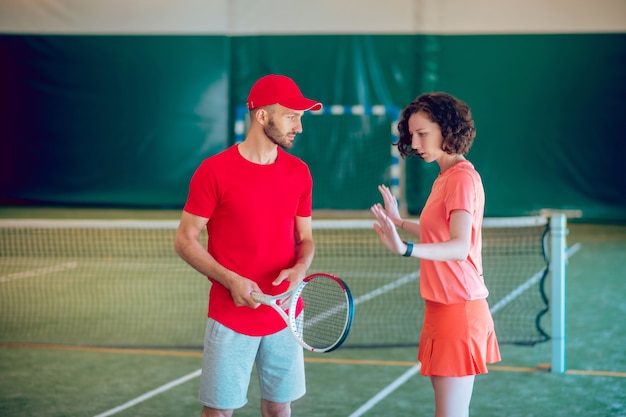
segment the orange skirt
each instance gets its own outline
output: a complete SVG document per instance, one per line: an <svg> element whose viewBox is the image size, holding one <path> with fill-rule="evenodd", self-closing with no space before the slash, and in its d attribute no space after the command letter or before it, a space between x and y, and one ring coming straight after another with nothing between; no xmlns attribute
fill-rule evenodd
<svg viewBox="0 0 626 417"><path fill-rule="evenodd" d="M449 305L426 301L424 320L418 352L418 359L421 363L420 374L428 376L466 376L487 373L487 363L498 363L501 359L492 317L486 299L468 301L463 303Z"/></svg>

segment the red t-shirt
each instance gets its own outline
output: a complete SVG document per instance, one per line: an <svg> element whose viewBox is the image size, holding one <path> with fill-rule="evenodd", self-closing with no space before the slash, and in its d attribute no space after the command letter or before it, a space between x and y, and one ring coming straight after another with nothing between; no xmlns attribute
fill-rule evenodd
<svg viewBox="0 0 626 417"><path fill-rule="evenodd" d="M420 259L420 289L422 297L427 300L445 304L460 303L468 300L483 299L488 296L488 291L484 283L481 252L482 244L482 223L484 212L485 197L481 178L470 161L461 161L449 168L434 181L431 192L420 216L420 243L432 243L450 240L450 213L455 210L464 210L472 215L472 227L470 248L468 256L464 261L436 261Z"/></svg>
<svg viewBox="0 0 626 417"><path fill-rule="evenodd" d="M268 165L255 164L242 157L238 150L238 145L234 145L226 150L203 161L191 179L188 199L184 208L186 212L209 219L207 224L208 238L207 251L224 267L258 283L262 291L267 294L278 294L287 290L289 285L286 281L276 288L271 284L281 270L293 266L295 258L295 217L310 217L312 210L312 178L306 163L279 148L276 162ZM268 335L284 329L286 325L281 317L269 307L263 305L256 309L235 306L230 291L218 282L208 277L212 284L209 295L208 316L238 332L253 336Z"/></svg>

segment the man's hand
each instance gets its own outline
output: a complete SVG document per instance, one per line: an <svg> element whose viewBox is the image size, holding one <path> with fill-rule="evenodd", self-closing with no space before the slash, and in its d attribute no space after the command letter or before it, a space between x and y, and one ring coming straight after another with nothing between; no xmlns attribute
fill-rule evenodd
<svg viewBox="0 0 626 417"><path fill-rule="evenodd" d="M257 283L249 279L242 277L238 278L233 280L229 285L230 292L236 306L247 306L251 308L257 308L260 304L255 301L252 297L252 292L263 293Z"/></svg>
<svg viewBox="0 0 626 417"><path fill-rule="evenodd" d="M285 281L289 282L288 290L292 289L298 285L302 282L306 275L307 269L305 265L297 263L292 267L287 269L282 270L277 277L271 284L277 287Z"/></svg>

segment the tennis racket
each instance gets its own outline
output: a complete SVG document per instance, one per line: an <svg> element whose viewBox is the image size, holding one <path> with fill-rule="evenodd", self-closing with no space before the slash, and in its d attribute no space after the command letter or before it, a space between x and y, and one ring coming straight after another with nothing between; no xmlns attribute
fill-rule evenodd
<svg viewBox="0 0 626 417"><path fill-rule="evenodd" d="M352 295L347 285L342 280L335 276L323 273L316 273L306 277L300 285L279 295L271 296L259 293L253 293L252 295L256 302L270 306L281 315L287 324L297 342L306 349L316 352L330 352L338 348L346 339L351 327L354 310L354 304Z"/></svg>

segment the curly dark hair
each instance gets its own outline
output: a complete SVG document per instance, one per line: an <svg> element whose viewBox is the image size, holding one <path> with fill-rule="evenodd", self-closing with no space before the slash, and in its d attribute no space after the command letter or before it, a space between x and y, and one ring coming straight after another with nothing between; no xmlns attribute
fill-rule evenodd
<svg viewBox="0 0 626 417"><path fill-rule="evenodd" d="M446 93L440 92L421 94L412 102L406 106L402 112L398 127L399 139L397 144L401 157L416 155L417 153L412 147L412 137L408 127L408 120L414 113L421 112L427 113L431 121L439 125L443 136L442 149L448 154L467 154L472 144L476 134L473 120L469 106L462 101Z"/></svg>

